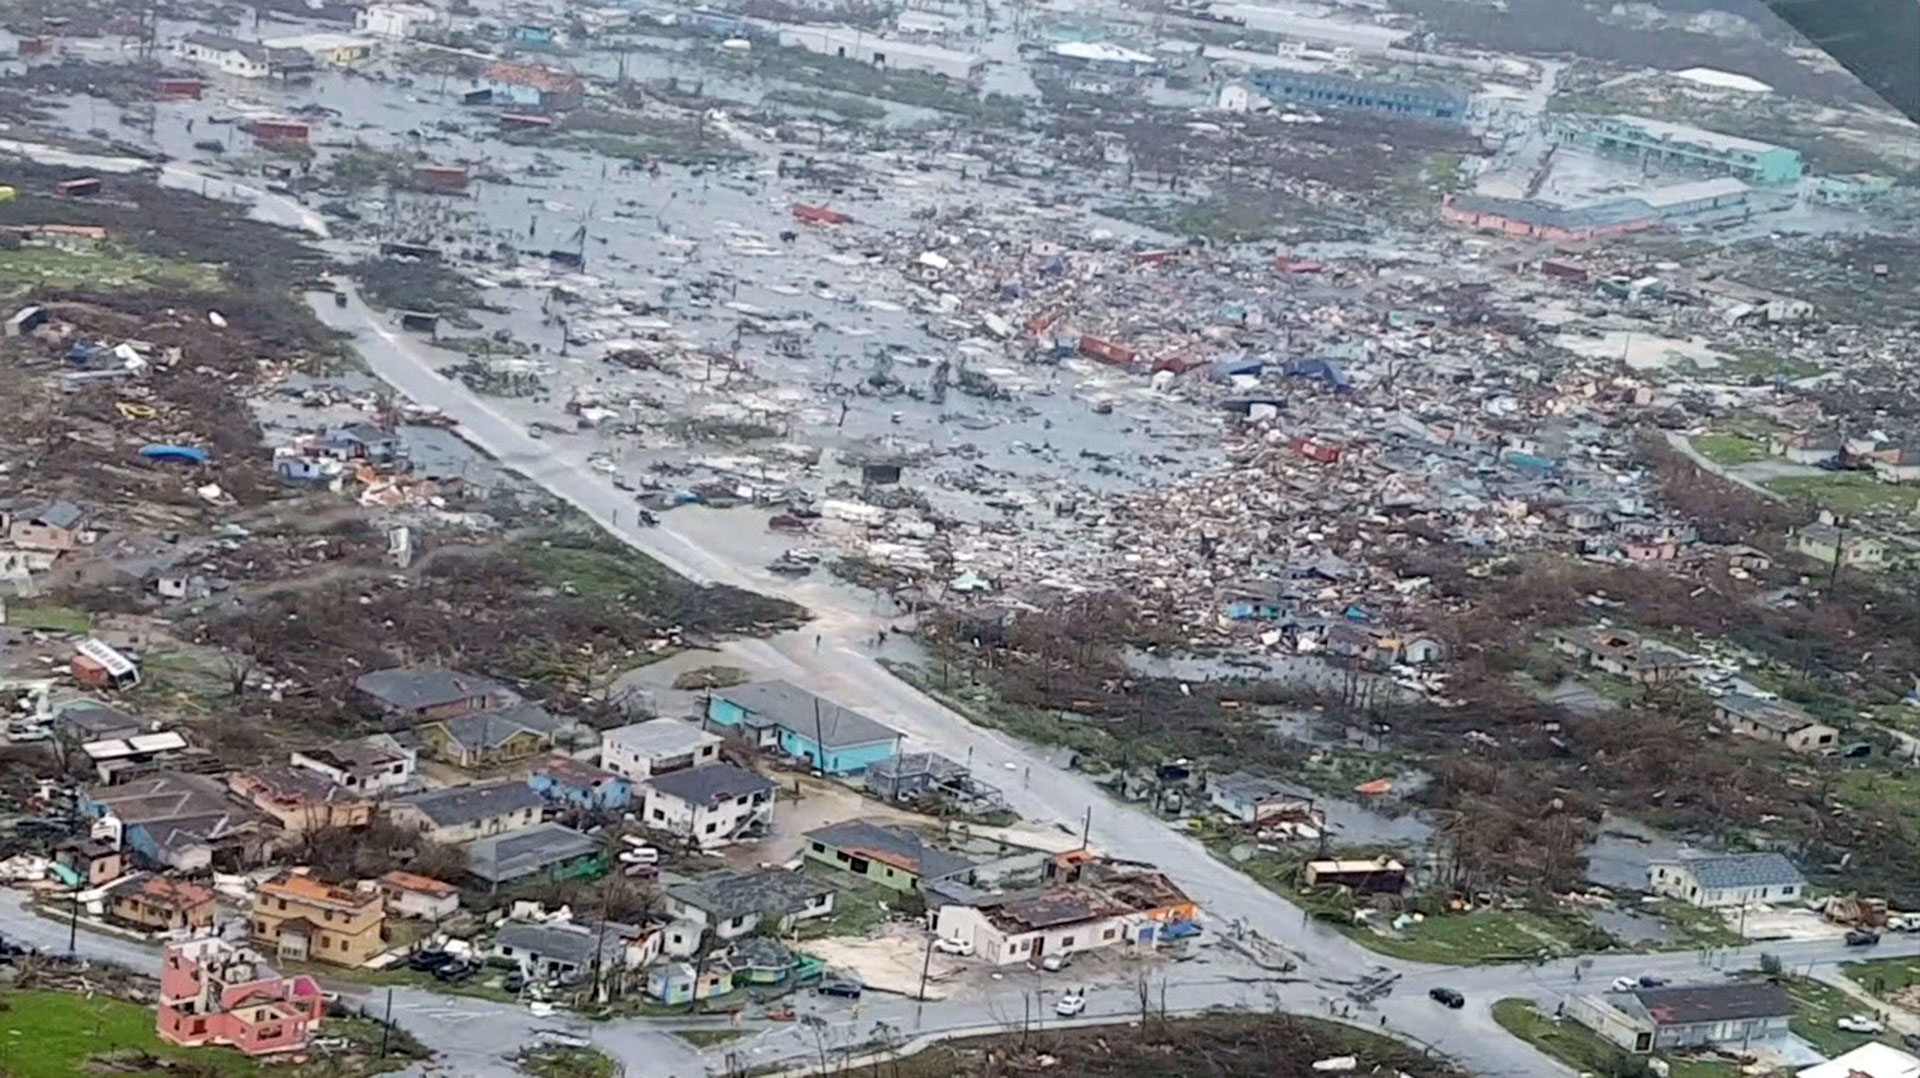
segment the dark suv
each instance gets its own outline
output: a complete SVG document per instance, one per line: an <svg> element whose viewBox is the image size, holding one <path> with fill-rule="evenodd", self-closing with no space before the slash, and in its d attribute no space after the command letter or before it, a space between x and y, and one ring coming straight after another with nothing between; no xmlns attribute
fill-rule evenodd
<svg viewBox="0 0 1920 1078"><path fill-rule="evenodd" d="M1429 991L1430 998L1452 1009L1461 1009L1464 1005L1464 996L1459 992L1453 989L1444 987L1435 987Z"/></svg>

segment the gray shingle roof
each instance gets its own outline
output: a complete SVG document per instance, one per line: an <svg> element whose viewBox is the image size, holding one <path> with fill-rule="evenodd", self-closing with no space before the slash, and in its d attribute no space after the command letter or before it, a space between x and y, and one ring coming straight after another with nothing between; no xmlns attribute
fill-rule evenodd
<svg viewBox="0 0 1920 1078"><path fill-rule="evenodd" d="M456 826L525 809L540 809L544 804L543 800L522 782L498 782L489 784L464 786L409 795L398 799L398 804L409 805L423 813L436 826Z"/></svg>
<svg viewBox="0 0 1920 1078"><path fill-rule="evenodd" d="M731 703L765 722L781 727L810 742L817 740L825 750L833 750L893 740L902 735L894 729L784 681L753 683L714 691L714 697Z"/></svg>
<svg viewBox="0 0 1920 1078"><path fill-rule="evenodd" d="M1668 1027L1793 1015L1795 1009L1792 999L1784 988L1770 981L1753 982L1643 989L1627 993L1639 1006L1623 1008L1631 1012L1637 1009L1661 1027Z"/></svg>
<svg viewBox="0 0 1920 1078"><path fill-rule="evenodd" d="M805 837L828 847L902 868L930 882L964 874L976 867L971 860L928 845L919 835L901 829L882 827L863 820L851 820L807 832Z"/></svg>
<svg viewBox="0 0 1920 1078"><path fill-rule="evenodd" d="M442 705L502 691L503 687L487 678L462 672L442 669L417 669L394 668L366 673L353 682L356 689L391 708L412 710Z"/></svg>
<svg viewBox="0 0 1920 1078"><path fill-rule="evenodd" d="M1719 700L1719 706L1727 712L1763 728L1781 734L1788 734L1814 724L1818 721L1810 714L1795 705L1781 701L1771 701L1741 693L1730 693Z"/></svg>
<svg viewBox="0 0 1920 1078"><path fill-rule="evenodd" d="M447 733L461 745L471 750L491 748L501 745L523 732L531 732L549 740L565 722L537 705L528 703L498 710L480 712L457 716L442 721Z"/></svg>
<svg viewBox="0 0 1920 1078"><path fill-rule="evenodd" d="M830 885L797 872L774 869L747 872L725 871L668 888L668 896L719 920L727 920L744 915L777 916L799 912L813 899L836 890Z"/></svg>
<svg viewBox="0 0 1920 1078"><path fill-rule="evenodd" d="M1702 887L1713 889L1745 887L1796 885L1805 884L1805 877L1784 855L1773 852L1734 855L1681 857L1680 864L1691 873Z"/></svg>
<svg viewBox="0 0 1920 1078"><path fill-rule="evenodd" d="M27 514L28 519L47 526L63 528L72 528L84 519L85 511L70 501L59 500L50 502Z"/></svg>
<svg viewBox="0 0 1920 1078"><path fill-rule="evenodd" d="M635 926L606 921L604 928L597 922L561 924L534 924L522 922L508 922L500 927L495 937L496 947L512 947L515 952L536 955L542 959L583 967L590 965L594 958L597 944L603 964L616 962L627 941L642 935L644 930Z"/></svg>
<svg viewBox="0 0 1920 1078"><path fill-rule="evenodd" d="M773 791L775 785L771 781L729 763L717 763L673 772L648 778L646 784L659 792L693 804L712 806L734 798Z"/></svg>
<svg viewBox="0 0 1920 1078"><path fill-rule="evenodd" d="M467 845L469 874L491 883L506 882L539 872L551 866L599 852L600 844L598 840L557 824L541 823L524 829L477 840Z"/></svg>

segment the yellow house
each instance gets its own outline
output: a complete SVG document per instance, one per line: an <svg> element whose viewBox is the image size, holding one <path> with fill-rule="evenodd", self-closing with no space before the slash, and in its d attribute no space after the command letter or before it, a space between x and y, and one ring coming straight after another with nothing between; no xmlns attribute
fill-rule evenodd
<svg viewBox="0 0 1920 1078"><path fill-rule="evenodd" d="M427 755L461 767L478 768L521 761L547 752L555 745L555 732L564 722L536 705L522 704L513 707L427 721L412 731Z"/></svg>
<svg viewBox="0 0 1920 1078"><path fill-rule="evenodd" d="M1876 536L1853 530L1844 531L1831 524L1822 522L1806 525L1796 530L1793 536L1793 548L1821 565L1832 566L1837 558L1841 566L1872 570L1884 567L1887 561L1886 543Z"/></svg>
<svg viewBox="0 0 1920 1078"><path fill-rule="evenodd" d="M299 961L318 961L348 967L360 967L384 950L382 935L385 916L383 899L377 891L363 891L331 886L304 874L286 873L261 885L254 901L251 926L254 939L273 946L278 957Z"/></svg>

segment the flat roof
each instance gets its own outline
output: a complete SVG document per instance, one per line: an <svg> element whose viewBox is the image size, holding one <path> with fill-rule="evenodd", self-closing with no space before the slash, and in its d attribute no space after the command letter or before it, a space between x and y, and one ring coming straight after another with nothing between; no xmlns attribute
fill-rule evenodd
<svg viewBox="0 0 1920 1078"><path fill-rule="evenodd" d="M627 751L651 757L676 755L693 752L705 745L722 743L722 738L691 723L672 718L658 718L607 730L602 733L602 745L616 745Z"/></svg>
<svg viewBox="0 0 1920 1078"><path fill-rule="evenodd" d="M1748 193L1753 189L1741 180L1730 176L1666 185L1633 193L1627 197L1637 199L1656 209L1677 205L1706 198L1725 197Z"/></svg>
<svg viewBox="0 0 1920 1078"><path fill-rule="evenodd" d="M1678 123L1627 114L1612 114L1609 119L1635 127L1650 135L1677 142L1693 143L1725 150L1759 153L1789 149L1781 146Z"/></svg>

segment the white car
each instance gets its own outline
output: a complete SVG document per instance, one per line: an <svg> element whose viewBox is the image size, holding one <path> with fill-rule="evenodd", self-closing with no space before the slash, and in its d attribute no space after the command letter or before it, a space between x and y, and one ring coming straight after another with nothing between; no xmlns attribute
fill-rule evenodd
<svg viewBox="0 0 1920 1078"><path fill-rule="evenodd" d="M1069 955L1063 952L1057 952L1044 955L1039 965L1041 969L1050 972L1056 972L1064 969L1071 965L1071 959Z"/></svg>
<svg viewBox="0 0 1920 1078"><path fill-rule="evenodd" d="M939 938L933 944L933 949L941 953L965 957L972 957L975 953L975 945L971 940L955 938Z"/></svg>
<svg viewBox="0 0 1920 1078"><path fill-rule="evenodd" d="M1879 1034L1885 1031L1884 1025L1875 1019L1861 1015L1850 1015L1840 1017L1836 1023L1839 1029L1850 1032L1865 1034Z"/></svg>
<svg viewBox="0 0 1920 1078"><path fill-rule="evenodd" d="M1635 978L1624 976L1614 978L1612 985L1612 990L1618 992L1630 991L1638 987L1638 983Z"/></svg>
<svg viewBox="0 0 1920 1078"><path fill-rule="evenodd" d="M1082 1014L1086 1007L1086 1000L1081 990L1075 989L1065 994L1058 999L1055 1006L1056 1014L1063 1017L1073 1017Z"/></svg>

